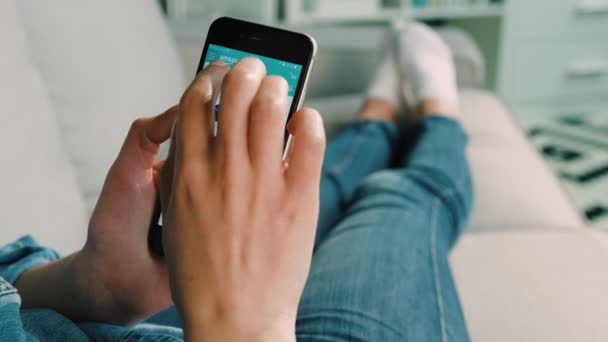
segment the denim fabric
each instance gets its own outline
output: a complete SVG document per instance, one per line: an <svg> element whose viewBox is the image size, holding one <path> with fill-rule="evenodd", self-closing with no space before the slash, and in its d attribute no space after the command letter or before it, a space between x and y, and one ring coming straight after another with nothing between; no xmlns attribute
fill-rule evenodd
<svg viewBox="0 0 608 342"><path fill-rule="evenodd" d="M94 323L76 324L57 312L47 309L32 309L20 310L20 299L16 290L9 282L13 282L26 270L33 266L48 263L59 258L59 254L51 249L40 246L30 236L26 236L0 249L0 341L55 341L59 342L74 341L168 341L182 341L183 337L181 329L170 327L141 324L131 328Z"/></svg>
<svg viewBox="0 0 608 342"><path fill-rule="evenodd" d="M59 254L54 250L40 246L29 236L25 236L10 244L0 248L0 275L7 281L13 283L19 276L24 271L34 266L48 263L55 260L59 259Z"/></svg>
<svg viewBox="0 0 608 342"><path fill-rule="evenodd" d="M0 275L0 341L25 341L26 339L25 332L22 325L19 313L20 299L15 288L3 278Z"/></svg>
<svg viewBox="0 0 608 342"><path fill-rule="evenodd" d="M471 181L465 153L467 138L458 123L446 118L432 117L422 122L419 126L399 138L397 127L387 123L361 123L348 127L335 142L351 141L351 144L329 144L323 182L319 234L311 270L298 312L297 333L298 341L468 341L469 337L448 261L448 252L466 225L472 203ZM400 143L412 137L417 141L410 149Z"/></svg>
<svg viewBox="0 0 608 342"><path fill-rule="evenodd" d="M321 184L321 208L311 272L300 304L296 329L299 341L468 341L469 337L448 262L448 253L465 227L472 204L471 180L464 153L467 139L460 126L448 118L431 117L412 130L401 133L395 124L379 122L357 122L347 127L328 145ZM20 341L31 340L84 340L173 341L183 339L175 307L162 312L143 324L129 328L93 323L77 325L54 311L45 309L19 310L19 297L10 284L0 278L0 340ZM26 237L0 250L0 275L12 282L28 267L57 259L57 253L39 246L30 238ZM409 140L416 144L403 144Z"/></svg>

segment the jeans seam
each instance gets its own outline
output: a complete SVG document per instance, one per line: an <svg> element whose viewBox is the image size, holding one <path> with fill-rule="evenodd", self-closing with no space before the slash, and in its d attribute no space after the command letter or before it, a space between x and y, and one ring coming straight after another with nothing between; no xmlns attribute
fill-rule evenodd
<svg viewBox="0 0 608 342"><path fill-rule="evenodd" d="M153 338L154 341L174 341L176 342L181 340L172 335L164 333L152 333L154 332L143 333L136 331L128 331L125 333L117 340L126 342L131 341L140 341L144 336L147 340Z"/></svg>
<svg viewBox="0 0 608 342"><path fill-rule="evenodd" d="M433 203L432 212L431 235L431 241L430 241L432 265L437 302L437 308L439 316L440 329L442 338L441 341L446 342L448 341L446 330L445 313L443 299L441 295L442 292L441 283L439 276L439 268L437 254L437 213L440 199L436 199Z"/></svg>
<svg viewBox="0 0 608 342"><path fill-rule="evenodd" d="M8 282L1 277L0 278L0 297L8 296L17 293L17 289L16 288L12 286L12 284Z"/></svg>
<svg viewBox="0 0 608 342"><path fill-rule="evenodd" d="M342 173L347 164L351 163L359 151L360 150L360 146L365 140L366 136L369 136L371 132L368 132L375 127L371 125L367 125L358 131L350 144L350 148L343 159L333 167L328 170L329 173Z"/></svg>
<svg viewBox="0 0 608 342"><path fill-rule="evenodd" d="M358 130L353 140L347 153L344 154L345 157L330 168L325 172L324 171L324 176L329 178L333 182L336 184L339 191L340 199L340 208L345 208L347 201L347 196L345 188L340 180L339 174L343 172L346 165L352 163L355 157L360 149L360 145L364 142L366 137L370 133L366 131L372 126L367 125L362 130Z"/></svg>

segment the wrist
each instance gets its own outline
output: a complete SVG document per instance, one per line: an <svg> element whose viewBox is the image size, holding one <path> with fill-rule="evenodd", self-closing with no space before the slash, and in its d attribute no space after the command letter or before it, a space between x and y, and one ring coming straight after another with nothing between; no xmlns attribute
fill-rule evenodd
<svg viewBox="0 0 608 342"><path fill-rule="evenodd" d="M230 325L217 325L211 329L208 328L211 326L205 325L203 326L184 326L184 333L185 341L195 341L199 342L210 341L241 342L241 341L258 342L296 342L295 330L293 327L276 329L263 331L257 330L241 329L241 327Z"/></svg>
<svg viewBox="0 0 608 342"><path fill-rule="evenodd" d="M112 297L105 288L94 266L94 262L85 251L81 250L51 263L34 267L24 272L15 283L15 287L19 290L22 302L22 308L48 308L56 311L76 322L91 321L120 324L127 323L124 318L124 311L115 304Z"/></svg>
<svg viewBox="0 0 608 342"><path fill-rule="evenodd" d="M73 255L74 257L72 270L74 274L73 278L74 286L79 294L83 304L81 305L88 307L86 318L88 321L101 322L122 325L127 325L133 323L133 314L128 307L117 302L109 287L108 270L102 268L94 253L86 245L83 249Z"/></svg>
<svg viewBox="0 0 608 342"><path fill-rule="evenodd" d="M296 342L295 329L295 315L291 318L282 318L270 320L265 320L261 319L259 314L252 312L246 316L233 313L229 315L218 315L215 317L204 317L204 314L188 313L182 313L185 341L223 341L230 342L234 341L269 342Z"/></svg>
<svg viewBox="0 0 608 342"><path fill-rule="evenodd" d="M91 295L90 290L82 287L85 282L83 282L79 273L79 267L80 259L79 252L78 252L50 263L33 267L24 272L15 282L15 286L18 290L22 301L22 308L49 308L54 310L75 321L87 320L86 309L90 308L88 300Z"/></svg>

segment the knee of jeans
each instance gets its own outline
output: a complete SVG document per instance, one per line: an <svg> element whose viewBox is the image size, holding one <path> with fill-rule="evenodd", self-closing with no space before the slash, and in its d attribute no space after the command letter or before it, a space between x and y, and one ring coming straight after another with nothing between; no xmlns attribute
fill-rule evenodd
<svg viewBox="0 0 608 342"><path fill-rule="evenodd" d="M370 193L374 193L380 191L384 191L388 189L399 190L399 188L397 187L402 180L402 174L396 170L385 170L379 171L373 173L366 178L364 180L359 187L359 192Z"/></svg>
<svg viewBox="0 0 608 342"><path fill-rule="evenodd" d="M411 170L411 176L420 186L425 188L430 193L447 209L451 216L453 221L459 232L465 228L469 219L473 204L473 193L471 177L468 170L457 177L440 173L433 169L427 170Z"/></svg>
<svg viewBox="0 0 608 342"><path fill-rule="evenodd" d="M403 171L393 170L382 170L369 175L358 187L353 198L355 205L383 207L389 206L392 208L410 208L416 204L422 204L427 201L428 193L414 182L408 177L404 177Z"/></svg>
<svg viewBox="0 0 608 342"><path fill-rule="evenodd" d="M454 178L439 174L432 169L427 170L411 169L404 169L379 171L367 177L357 191L355 199L368 198L372 196L388 196L384 199L391 198L390 206L403 206L408 208L412 205L427 205L438 199L445 209L449 212L456 227L460 231L465 227L471 212L473 200L472 196L473 192L471 180L467 172L456 182Z"/></svg>

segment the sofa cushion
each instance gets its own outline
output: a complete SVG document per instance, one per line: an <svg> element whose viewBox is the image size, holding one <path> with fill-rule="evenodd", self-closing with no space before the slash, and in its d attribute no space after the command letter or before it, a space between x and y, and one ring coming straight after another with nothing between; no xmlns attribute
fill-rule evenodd
<svg viewBox="0 0 608 342"><path fill-rule="evenodd" d="M593 342L608 341L608 327L605 322L608 315L608 297L605 293L608 286L608 273L606 267L608 256L605 233L596 233L589 231L545 231L467 234L460 242L451 256L451 263L471 336L473 341L509 342L514 341L547 341L558 342L581 341Z"/></svg>
<svg viewBox="0 0 608 342"><path fill-rule="evenodd" d="M0 176L0 209L2 220L2 226L0 236L0 245L10 242L25 234L30 234L41 243L58 249L63 252L69 252L83 245L86 234L86 223L83 206L74 171L64 151L53 111L43 84L27 48L22 27L18 20L16 12L16 1L12 0L0 1L0 46L2 50L0 61L0 117L4 128L0 138L0 144L3 148Z"/></svg>
<svg viewBox="0 0 608 342"><path fill-rule="evenodd" d="M462 123L470 138L468 153L475 189L475 204L471 219L471 230L509 230L569 227L574 228L582 227L583 223L552 171L528 142L522 132L512 119L511 115L496 97L487 92L475 90L461 91ZM318 109L324 116L329 133L333 133L343 124L353 120L362 102L361 95L349 95L308 101L307 105Z"/></svg>
<svg viewBox="0 0 608 342"><path fill-rule="evenodd" d="M185 85L181 67L174 46L159 10L157 1L143 0L106 0L102 1L84 0L64 0L60 5L52 1L18 0L20 13L34 58L49 92L52 105L55 110L67 151L76 168L80 184L84 193L87 209L91 210L95 204L107 171L118 151L131 122L137 117L155 115L177 102Z"/></svg>

